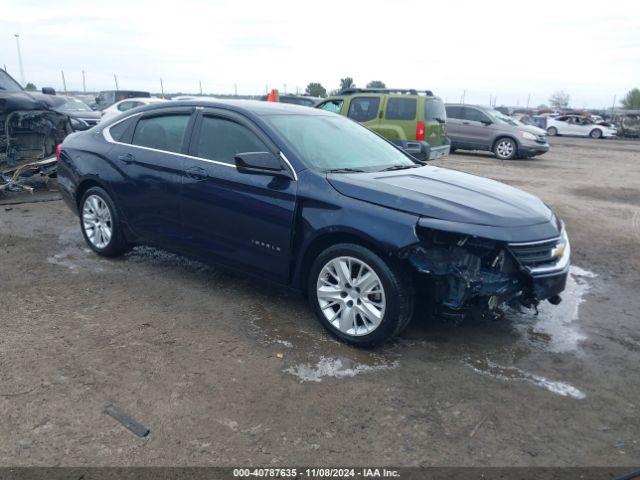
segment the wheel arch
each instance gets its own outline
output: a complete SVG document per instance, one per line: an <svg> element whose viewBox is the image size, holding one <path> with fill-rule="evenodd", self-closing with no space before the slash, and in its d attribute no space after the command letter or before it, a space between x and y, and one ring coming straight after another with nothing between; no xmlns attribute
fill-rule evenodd
<svg viewBox="0 0 640 480"><path fill-rule="evenodd" d="M108 188L104 182L99 179L95 177L89 177L82 180L78 185L75 191L74 200L79 212L81 209L80 203L84 195L87 190L93 187L99 187L103 189L112 197L113 196Z"/></svg>
<svg viewBox="0 0 640 480"><path fill-rule="evenodd" d="M321 252L334 245L345 243L349 243L361 246L367 248L379 256L384 259L389 256L387 251L380 245L365 234L355 231L329 231L317 235L307 246L301 256L296 269L296 274L294 280L294 284L306 294L306 290L305 285L313 262Z"/></svg>
<svg viewBox="0 0 640 480"><path fill-rule="evenodd" d="M507 138L514 141L514 142L516 146L516 154L517 154L520 147L519 141L518 140L514 135L510 134L503 133L496 136L491 146L492 153L495 149L498 142L503 139Z"/></svg>

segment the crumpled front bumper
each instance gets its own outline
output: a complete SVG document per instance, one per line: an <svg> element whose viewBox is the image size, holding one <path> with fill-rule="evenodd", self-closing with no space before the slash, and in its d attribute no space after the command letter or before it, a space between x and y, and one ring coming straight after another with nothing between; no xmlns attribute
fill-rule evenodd
<svg viewBox="0 0 640 480"><path fill-rule="evenodd" d="M429 279L436 302L450 309L459 310L473 303L487 305L491 308L503 303L517 301L526 306L533 306L548 298L553 303L559 302L559 294L565 289L570 266L570 247L567 235L563 228L561 236L537 242L519 243L508 243L441 232L433 232L434 238L439 236L437 241L427 240L405 251L406 258L416 271Z"/></svg>

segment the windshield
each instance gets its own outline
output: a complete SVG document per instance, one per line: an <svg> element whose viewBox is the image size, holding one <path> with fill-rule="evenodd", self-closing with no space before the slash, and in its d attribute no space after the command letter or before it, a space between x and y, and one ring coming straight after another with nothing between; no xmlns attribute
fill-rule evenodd
<svg viewBox="0 0 640 480"><path fill-rule="evenodd" d="M0 69L0 91L15 92L21 92L22 90L21 86L10 77L5 71Z"/></svg>
<svg viewBox="0 0 640 480"><path fill-rule="evenodd" d="M79 100L71 98L68 98L66 102L59 107L58 109L65 112L88 111L92 111L90 107L83 102Z"/></svg>
<svg viewBox="0 0 640 480"><path fill-rule="evenodd" d="M500 112L501 111L491 109L486 111L499 123L515 126L519 126L518 125L514 119Z"/></svg>
<svg viewBox="0 0 640 480"><path fill-rule="evenodd" d="M264 118L292 146L307 165L313 168L325 171L334 170L377 171L391 167L399 168L416 166L416 162L370 130L347 118L336 115L275 115Z"/></svg>

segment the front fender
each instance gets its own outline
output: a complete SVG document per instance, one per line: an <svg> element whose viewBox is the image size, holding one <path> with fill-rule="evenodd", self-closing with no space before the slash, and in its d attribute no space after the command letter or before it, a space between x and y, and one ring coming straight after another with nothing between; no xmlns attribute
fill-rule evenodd
<svg viewBox="0 0 640 480"><path fill-rule="evenodd" d="M296 223L293 248L295 265L293 279L294 283L300 282L304 270L305 256L320 239L341 238L347 237L360 240L362 244L370 246L383 255L393 255L404 248L419 241L416 231L418 216L384 207L342 195L331 186L323 175L307 170L300 175L300 184L298 192L299 204L299 212Z"/></svg>

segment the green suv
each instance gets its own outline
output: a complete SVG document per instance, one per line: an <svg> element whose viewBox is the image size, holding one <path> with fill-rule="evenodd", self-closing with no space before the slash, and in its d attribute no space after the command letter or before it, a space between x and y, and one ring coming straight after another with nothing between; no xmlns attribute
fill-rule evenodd
<svg viewBox="0 0 640 480"><path fill-rule="evenodd" d="M446 135L446 112L443 102L430 91L405 90L401 89L349 88L341 91L339 95L333 96L320 103L315 107L346 116L360 123L392 142L420 160L432 160L449 154L450 142Z"/></svg>

